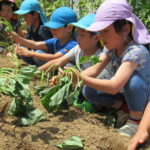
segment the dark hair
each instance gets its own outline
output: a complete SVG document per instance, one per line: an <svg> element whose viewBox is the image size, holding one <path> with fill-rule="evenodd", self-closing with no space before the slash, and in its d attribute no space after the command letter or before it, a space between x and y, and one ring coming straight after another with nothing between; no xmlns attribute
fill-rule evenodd
<svg viewBox="0 0 150 150"><path fill-rule="evenodd" d="M93 32L88 31L88 33L89 33L91 37L98 34L99 33ZM100 42L99 40L97 43L97 45L99 48L103 48L103 47Z"/></svg>
<svg viewBox="0 0 150 150"><path fill-rule="evenodd" d="M132 29L132 23L124 19L122 20L118 20L113 23L114 28L117 33L123 33L123 27L127 24L129 24L131 29ZM133 40L132 31L133 30L131 30L128 37L129 37L129 40Z"/></svg>
<svg viewBox="0 0 150 150"><path fill-rule="evenodd" d="M76 39L75 26L74 28L73 26L72 33L72 38L76 40ZM67 28L67 25L66 26Z"/></svg>
<svg viewBox="0 0 150 150"><path fill-rule="evenodd" d="M150 44L145 44L144 46L146 47L149 52L150 52Z"/></svg>
<svg viewBox="0 0 150 150"><path fill-rule="evenodd" d="M74 28L73 26L72 33L72 38L76 40L76 39L75 26ZM68 25L69 24L66 24L62 27L66 28Z"/></svg>
<svg viewBox="0 0 150 150"><path fill-rule="evenodd" d="M13 12L17 10L18 10L16 3L8 1L0 1L0 12L2 10L2 6L5 5L11 6Z"/></svg>
<svg viewBox="0 0 150 150"><path fill-rule="evenodd" d="M31 11L30 13L29 11L29 14L34 15L35 11Z"/></svg>
<svg viewBox="0 0 150 150"><path fill-rule="evenodd" d="M31 14L33 16L36 11L30 11L29 14ZM41 18L39 14L39 18L41 24L43 24L41 20ZM38 12L36 13L40 14Z"/></svg>

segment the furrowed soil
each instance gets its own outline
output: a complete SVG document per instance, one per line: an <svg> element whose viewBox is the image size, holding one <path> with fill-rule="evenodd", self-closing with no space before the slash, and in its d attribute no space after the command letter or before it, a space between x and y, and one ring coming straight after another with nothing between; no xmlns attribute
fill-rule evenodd
<svg viewBox="0 0 150 150"><path fill-rule="evenodd" d="M84 112L72 106L67 110L58 111L53 113L48 113L43 107L40 103L40 98L34 95L34 106L40 109L46 115L46 119L34 125L30 126L19 126L17 122L16 123L17 117L7 116L7 109L12 100L12 98L8 96L0 94L0 110L1 114L0 119L0 150L59 150L55 145L58 143L62 143L64 140L69 139L74 135L79 136L84 144L84 150L126 150L130 138L127 138L118 134L112 126L106 125L106 116L98 114L95 114ZM11 68L15 66L5 57L1 57L0 60L0 67L7 67ZM150 150L149 146L147 144L142 150ZM3 111L5 107L5 111Z"/></svg>

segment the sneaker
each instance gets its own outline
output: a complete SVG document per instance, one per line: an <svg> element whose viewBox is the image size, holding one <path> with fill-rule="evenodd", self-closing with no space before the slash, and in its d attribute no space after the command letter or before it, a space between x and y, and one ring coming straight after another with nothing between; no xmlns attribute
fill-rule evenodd
<svg viewBox="0 0 150 150"><path fill-rule="evenodd" d="M117 112L116 117L117 117L116 120L116 127L118 128L124 125L127 121L128 120L130 115L128 115L130 114L125 112L121 110Z"/></svg>
<svg viewBox="0 0 150 150"><path fill-rule="evenodd" d="M118 131L120 135L125 135L123 136L131 137L136 133L138 126L138 124L128 121L127 122L125 125L118 129L116 130Z"/></svg>
<svg viewBox="0 0 150 150"><path fill-rule="evenodd" d="M93 108L92 104L90 102L84 101L84 102L80 104L76 101L74 101L73 105L82 110L86 112L89 112L94 113L95 111Z"/></svg>

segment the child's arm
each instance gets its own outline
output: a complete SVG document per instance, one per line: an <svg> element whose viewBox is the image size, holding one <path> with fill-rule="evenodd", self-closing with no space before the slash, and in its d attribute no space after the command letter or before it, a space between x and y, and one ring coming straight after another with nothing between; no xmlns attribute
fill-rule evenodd
<svg viewBox="0 0 150 150"><path fill-rule="evenodd" d="M142 144L148 139L150 131L150 120L149 122L150 118L150 103L149 101L148 105L147 105L143 116L137 131L133 138L131 139L129 144L128 146L128 150L136 150L136 149L140 143L141 144Z"/></svg>
<svg viewBox="0 0 150 150"><path fill-rule="evenodd" d="M89 68L88 68L82 72L84 75L91 77L97 77L98 74L99 76L99 74L105 67L109 62L110 61L109 57L103 54L102 53L99 59L103 61L102 62L98 63L97 64L92 66Z"/></svg>
<svg viewBox="0 0 150 150"><path fill-rule="evenodd" d="M82 79L85 85L90 86L90 87L110 94L115 94L119 92L124 86L127 82L136 68L137 66L137 64L129 62L123 62L119 68L118 69L116 73L111 80L99 79L94 78L90 77L89 77L85 74L84 73L80 74L80 76Z"/></svg>
<svg viewBox="0 0 150 150"><path fill-rule="evenodd" d="M48 49L44 41L38 42L31 40L26 39L19 36L16 32L12 32L11 34L13 38L16 43L20 43L20 45L21 45L28 48L35 49L40 49L47 50Z"/></svg>
<svg viewBox="0 0 150 150"><path fill-rule="evenodd" d="M21 56L29 57L33 57L41 60L48 61L58 58L62 56L63 56L63 54L59 52L58 52L55 54L41 53L29 50L26 48L22 48L16 47L16 49L15 49L17 54Z"/></svg>
<svg viewBox="0 0 150 150"><path fill-rule="evenodd" d="M50 61L43 65L38 68L40 70L46 70L52 66L54 66L52 70L54 69L58 69L57 68L62 66L69 62L70 61L65 55L57 59L53 59L55 60ZM51 71L50 69L49 72Z"/></svg>

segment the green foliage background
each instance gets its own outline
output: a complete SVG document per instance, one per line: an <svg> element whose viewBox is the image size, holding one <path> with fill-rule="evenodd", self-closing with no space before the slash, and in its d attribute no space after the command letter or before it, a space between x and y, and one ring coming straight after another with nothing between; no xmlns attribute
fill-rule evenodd
<svg viewBox="0 0 150 150"><path fill-rule="evenodd" d="M90 13L93 12L94 14L100 5L104 0L39 0L39 1L41 4L43 10L48 19L49 19L50 16L55 9L61 6L68 6L75 10L77 12L79 20L82 16L84 16L90 12ZM150 31L150 0L128 0L128 1L131 5L133 7L133 11L142 21L145 24L149 31ZM20 6L20 5L23 0L17 0L17 5ZM78 2L78 5L75 4Z"/></svg>

